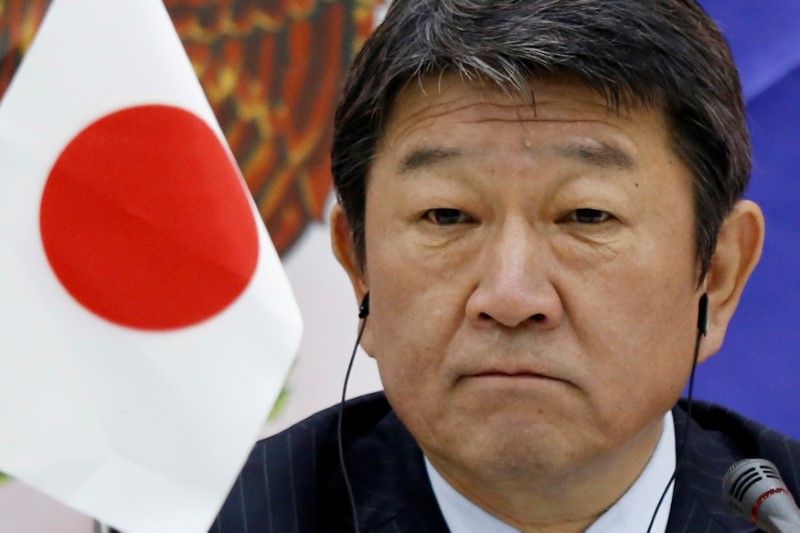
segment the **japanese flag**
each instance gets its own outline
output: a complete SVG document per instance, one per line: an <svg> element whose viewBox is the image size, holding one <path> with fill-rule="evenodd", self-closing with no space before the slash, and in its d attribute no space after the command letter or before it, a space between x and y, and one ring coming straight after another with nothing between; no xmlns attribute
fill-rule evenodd
<svg viewBox="0 0 800 533"><path fill-rule="evenodd" d="M197 532L208 528L233 483L281 387L299 343L301 320L285 275L161 0L55 0L0 106L0 469L77 509L127 532Z"/></svg>

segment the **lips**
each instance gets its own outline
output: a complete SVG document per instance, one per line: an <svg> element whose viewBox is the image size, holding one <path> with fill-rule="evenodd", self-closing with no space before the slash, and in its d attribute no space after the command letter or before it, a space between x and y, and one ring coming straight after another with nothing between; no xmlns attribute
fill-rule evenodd
<svg viewBox="0 0 800 533"><path fill-rule="evenodd" d="M454 363L450 369L452 378L458 381L482 378L503 379L522 382L535 380L544 381L556 381L576 385L575 381L582 372L571 369L569 364L565 361L556 361L544 354L520 354L516 357L513 353L501 352L504 356L491 356L498 355L498 349L477 352L483 354L483 358L477 354L471 354L469 358Z"/></svg>
<svg viewBox="0 0 800 533"><path fill-rule="evenodd" d="M476 374L472 377L492 376L501 377L525 377L546 378L550 377L544 375L532 372L506 372L490 371Z"/></svg>
<svg viewBox="0 0 800 533"><path fill-rule="evenodd" d="M550 373L546 373L537 369L505 369L492 368L488 369L482 369L478 371L465 374L464 377L469 378L497 378L520 379L541 379L563 381L563 379L556 377Z"/></svg>

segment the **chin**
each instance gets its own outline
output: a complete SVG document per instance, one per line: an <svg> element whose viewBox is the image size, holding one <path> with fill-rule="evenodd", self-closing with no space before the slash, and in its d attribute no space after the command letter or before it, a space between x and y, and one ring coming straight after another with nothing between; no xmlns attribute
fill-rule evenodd
<svg viewBox="0 0 800 533"><path fill-rule="evenodd" d="M479 465L480 473L485 482L498 482L519 480L528 481L537 477L549 477L555 475L563 475L580 465L591 461L603 452L602 442L588 442L575 435L566 434L562 429L539 423L537 424L497 426L485 425L482 431L473 432L470 436L465 436L460 452L462 465Z"/></svg>
<svg viewBox="0 0 800 533"><path fill-rule="evenodd" d="M569 451L559 447L543 446L520 446L517 442L509 441L498 445L492 450L484 450L480 453L480 457L473 457L464 462L465 467L473 471L475 476L485 484L500 489L506 484L510 487L519 487L529 485L537 479L547 480L564 476L576 466L574 462L570 457Z"/></svg>

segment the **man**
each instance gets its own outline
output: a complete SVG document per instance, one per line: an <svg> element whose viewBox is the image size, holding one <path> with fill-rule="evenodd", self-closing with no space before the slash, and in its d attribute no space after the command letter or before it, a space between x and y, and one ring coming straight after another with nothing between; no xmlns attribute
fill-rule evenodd
<svg viewBox="0 0 800 533"><path fill-rule="evenodd" d="M343 472L338 459L336 409L321 413L258 445L211 531L593 531L648 531L689 531L753 531L721 498L721 477L733 462L752 455L773 460L796 492L800 482L791 458L800 456L800 445L721 408L695 403L689 422L686 403L676 404L694 365L717 353L749 276L759 259L765 224L758 206L741 198L750 174L749 143L739 79L727 45L712 21L693 0L397 0L355 61L338 110L332 162L340 202L332 214L333 247L361 302L369 293L369 312L361 346L377 360L385 393L348 402L343 417ZM708 314L708 327L698 328L698 315ZM344 474L353 483L351 502Z"/></svg>

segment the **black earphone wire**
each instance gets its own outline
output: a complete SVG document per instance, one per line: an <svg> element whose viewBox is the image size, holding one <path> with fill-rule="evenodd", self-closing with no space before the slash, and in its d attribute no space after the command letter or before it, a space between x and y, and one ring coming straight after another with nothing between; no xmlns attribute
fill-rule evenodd
<svg viewBox="0 0 800 533"><path fill-rule="evenodd" d="M366 325L367 316L364 312L364 307L362 303L362 309L359 316L363 320L355 342L348 366L344 382L341 401L339 406L338 419L337 436L339 460L352 511L354 527L354 532L359 533L358 516L354 495L344 459L342 429L343 429L344 405L346 398L346 393L348 384L358 347Z"/></svg>
<svg viewBox="0 0 800 533"><path fill-rule="evenodd" d="M705 300L701 305L698 320L698 330L696 338L693 359L688 388L687 397L687 416L683 431L683 440L681 449L676 461L675 467L669 480L662 493L656 506L647 529L647 533L651 533L652 528L656 518L668 491L675 481L678 469L680 466L686 449L688 445L688 438L692 411L695 376L699 354L699 350L702 338L706 334L707 328L707 324L708 302L706 294L701 297Z"/></svg>

